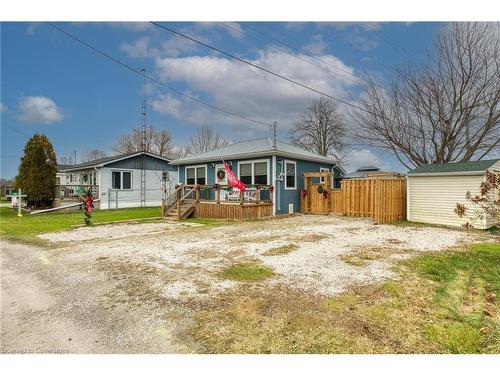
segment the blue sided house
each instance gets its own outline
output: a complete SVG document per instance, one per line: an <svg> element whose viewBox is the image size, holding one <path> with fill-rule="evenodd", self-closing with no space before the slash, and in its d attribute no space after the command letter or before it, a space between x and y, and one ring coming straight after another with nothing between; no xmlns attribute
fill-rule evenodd
<svg viewBox="0 0 500 375"><path fill-rule="evenodd" d="M219 149L174 160L170 164L178 166L179 183L186 187L196 186L198 190L198 202L216 201L220 204L247 204L267 202L270 215L288 214L300 211L300 200L304 182L302 176L303 172L329 172L333 173L332 188L340 187L340 181L345 172L336 158L326 157L280 141L273 142L269 137L254 140L238 142ZM228 186L223 161L229 164L233 172L247 187L244 197L238 192ZM207 206L206 209L212 212L213 208Z"/></svg>

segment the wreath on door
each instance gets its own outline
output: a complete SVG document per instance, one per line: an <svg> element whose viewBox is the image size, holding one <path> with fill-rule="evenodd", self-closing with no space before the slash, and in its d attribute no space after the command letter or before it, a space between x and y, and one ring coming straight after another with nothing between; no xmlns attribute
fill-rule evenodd
<svg viewBox="0 0 500 375"><path fill-rule="evenodd" d="M225 178L225 171L221 169L222 170L218 170L217 172L217 176L218 180L221 180Z"/></svg>

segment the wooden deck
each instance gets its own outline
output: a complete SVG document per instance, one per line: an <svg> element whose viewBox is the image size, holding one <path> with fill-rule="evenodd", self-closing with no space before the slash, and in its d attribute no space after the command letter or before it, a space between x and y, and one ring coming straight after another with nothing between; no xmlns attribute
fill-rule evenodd
<svg viewBox="0 0 500 375"><path fill-rule="evenodd" d="M255 203L242 203L222 202L218 203L214 201L201 201L196 204L197 205L193 214L194 217L215 219L238 220L244 221L247 220L254 220L272 216L273 214L273 205L271 202Z"/></svg>
<svg viewBox="0 0 500 375"><path fill-rule="evenodd" d="M234 192L232 189L225 185L179 185L166 199L162 200L162 218L182 219L191 216L201 218L205 218L231 220L255 220L273 215L272 186L268 185L247 185L248 191L244 193L239 191ZM223 188L226 192L223 198L221 192Z"/></svg>

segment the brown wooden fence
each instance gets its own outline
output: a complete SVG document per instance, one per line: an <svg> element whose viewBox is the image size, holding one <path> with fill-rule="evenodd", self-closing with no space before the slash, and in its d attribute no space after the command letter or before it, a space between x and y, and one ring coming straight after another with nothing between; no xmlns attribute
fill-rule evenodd
<svg viewBox="0 0 500 375"><path fill-rule="evenodd" d="M370 217L374 219L375 223L384 223L406 219L406 180L403 178L395 179L360 179L346 180L342 181L341 197L342 201L342 214L347 216L362 217Z"/></svg>
<svg viewBox="0 0 500 375"><path fill-rule="evenodd" d="M343 180L340 189L328 189L328 197L317 193L315 184L307 184L309 188L306 193L302 195L301 204L301 212L307 213L326 214L332 213L355 217L369 217L373 218L375 223L379 224L406 219L406 180L403 178L392 178L388 179L374 178L372 179L357 179Z"/></svg>

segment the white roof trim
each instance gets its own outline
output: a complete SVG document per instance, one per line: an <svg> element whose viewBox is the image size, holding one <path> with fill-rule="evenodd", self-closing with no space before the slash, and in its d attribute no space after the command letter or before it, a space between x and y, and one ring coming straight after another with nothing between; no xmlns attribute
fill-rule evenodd
<svg viewBox="0 0 500 375"><path fill-rule="evenodd" d="M100 167L104 167L105 165L124 160L143 154L141 153L143 152L139 151L138 152L115 159L110 160L102 163L96 164L91 164L84 166L76 166L72 168L69 168L61 170L61 172L74 171L90 169L92 169ZM171 162L171 159L169 159L147 152L145 152L145 156L146 155L162 160L169 162Z"/></svg>
<svg viewBox="0 0 500 375"><path fill-rule="evenodd" d="M482 175L486 173L486 169L482 171L468 171L446 172L440 172L418 173L408 173L407 176L410 177L416 177L437 176L451 176L472 175Z"/></svg>
<svg viewBox="0 0 500 375"><path fill-rule="evenodd" d="M249 153L242 153L230 155L225 155L223 159L227 160L249 158L257 157L276 156L291 157L300 160L304 160L317 162L321 162L331 164L336 164L340 167L339 161L337 160L319 156L320 157L308 156L302 155L284 151L276 150L270 150L268 151L260 151ZM201 158L184 159L180 159L172 161L171 164L176 165L186 165L194 163L212 162L220 159L216 157L199 157Z"/></svg>

